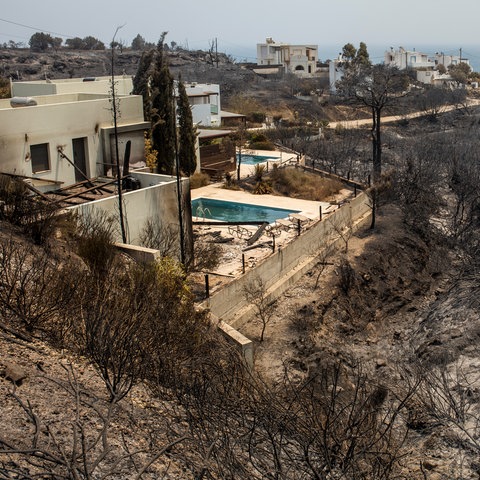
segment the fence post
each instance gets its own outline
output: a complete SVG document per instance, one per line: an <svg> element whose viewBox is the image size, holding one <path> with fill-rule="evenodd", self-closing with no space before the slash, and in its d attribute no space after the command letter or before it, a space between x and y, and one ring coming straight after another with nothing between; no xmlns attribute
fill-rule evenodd
<svg viewBox="0 0 480 480"><path fill-rule="evenodd" d="M320 205L319 208L319 220L322 221L322 205Z"/></svg>
<svg viewBox="0 0 480 480"><path fill-rule="evenodd" d="M245 271L245 256L242 252L242 272L244 275Z"/></svg>

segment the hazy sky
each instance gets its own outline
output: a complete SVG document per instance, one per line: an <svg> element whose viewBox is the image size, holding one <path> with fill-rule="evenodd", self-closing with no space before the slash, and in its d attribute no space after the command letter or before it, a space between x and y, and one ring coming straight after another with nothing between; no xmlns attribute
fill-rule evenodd
<svg viewBox="0 0 480 480"><path fill-rule="evenodd" d="M401 46L410 49L430 46L437 51L478 45L478 23L480 19L480 1L476 0L278 0L271 1L257 0L135 0L26 0L20 3L10 2L0 15L0 43L10 40L26 42L37 29L57 36L68 37L93 35L108 44L112 38L117 26L125 24L119 31L116 38L124 40L128 46L136 34L140 33L146 40L156 42L162 31L168 31L167 42L175 41L185 47L207 49L212 39L217 38L219 51L237 56L254 57L256 45L270 37L279 42L318 45L320 59L332 58L332 51L340 50L347 41L357 45L360 41L383 49Z"/></svg>

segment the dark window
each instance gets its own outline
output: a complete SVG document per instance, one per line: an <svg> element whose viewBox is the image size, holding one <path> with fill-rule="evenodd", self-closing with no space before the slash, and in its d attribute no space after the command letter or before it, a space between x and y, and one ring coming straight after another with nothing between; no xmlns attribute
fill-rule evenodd
<svg viewBox="0 0 480 480"><path fill-rule="evenodd" d="M49 161L48 146L48 142L43 144L31 145L30 148L32 169L32 173L36 173L49 170L50 168Z"/></svg>

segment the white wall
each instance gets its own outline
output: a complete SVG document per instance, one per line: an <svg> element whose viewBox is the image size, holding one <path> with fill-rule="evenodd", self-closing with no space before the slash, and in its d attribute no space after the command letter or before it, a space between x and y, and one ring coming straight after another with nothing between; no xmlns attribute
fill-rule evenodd
<svg viewBox="0 0 480 480"><path fill-rule="evenodd" d="M48 95L70 93L88 93L109 94L111 90L111 77L96 77L94 81L84 81L80 78L70 79L54 80L48 81L44 80L21 82L12 82L12 96L33 96ZM124 75L114 77L116 94L121 95L130 95L133 89L133 84L131 76Z"/></svg>
<svg viewBox="0 0 480 480"><path fill-rule="evenodd" d="M123 193L124 221L127 237L127 244L140 245L139 237L148 220L158 222L165 226L170 225L179 226L178 209L177 186L175 177L136 172L131 175L140 180L142 188L138 190ZM114 217L118 216L118 196L110 197L70 208L69 210L77 212L82 215L87 215L93 211L98 210L106 212ZM181 188L185 201L189 201L189 178L181 178ZM120 229L117 230L115 241L122 242ZM191 213L185 230L191 230Z"/></svg>
<svg viewBox="0 0 480 480"><path fill-rule="evenodd" d="M62 182L67 185L75 183L75 168L58 154L57 147L62 147L65 154L73 161L72 138L86 138L87 146L87 176L92 177L103 174L101 163L103 161L104 149L102 144L101 129L113 125L110 101L105 95L70 94L50 96L34 97L39 105L30 107L11 108L8 101L0 102L0 167L1 171ZM144 128L142 96L125 96L119 97L119 110L121 114L118 120L118 126L140 124ZM49 143L50 170L34 174L29 157L31 145Z"/></svg>

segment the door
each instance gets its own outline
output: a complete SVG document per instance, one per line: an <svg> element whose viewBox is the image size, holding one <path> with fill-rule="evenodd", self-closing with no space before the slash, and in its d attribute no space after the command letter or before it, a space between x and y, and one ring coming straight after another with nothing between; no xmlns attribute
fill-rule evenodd
<svg viewBox="0 0 480 480"><path fill-rule="evenodd" d="M86 160L86 137L78 138L72 140L73 148L73 159L75 167L75 181L80 182L86 180L88 177L87 167Z"/></svg>

